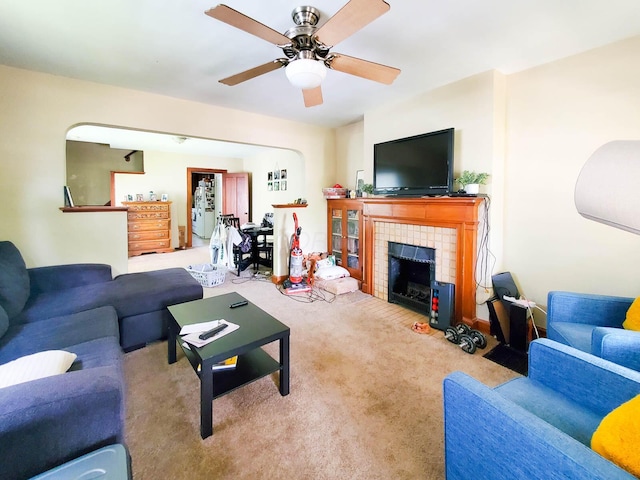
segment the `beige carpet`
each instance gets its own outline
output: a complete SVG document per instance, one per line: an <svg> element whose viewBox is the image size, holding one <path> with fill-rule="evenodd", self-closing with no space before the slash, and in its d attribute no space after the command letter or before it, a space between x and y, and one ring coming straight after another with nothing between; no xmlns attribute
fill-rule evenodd
<svg viewBox="0 0 640 480"><path fill-rule="evenodd" d="M424 317L357 291L334 298L331 294L317 295L312 303L307 296L284 296L268 281L251 278L246 271L241 279L229 273L223 285L205 290L206 297L237 291L291 328L291 393L285 397L279 395L276 376L264 378L213 401L214 435L203 441L199 433L199 385L197 377L179 350L178 363L167 365L165 340L125 355L127 398L126 442L131 455L134 479L440 479L444 478L442 380L451 371L462 370L491 386L518 375L483 358L484 349L471 356L444 339L441 331L426 335L415 334L410 327L414 321L424 321ZM131 271L205 261L207 257L193 249L188 251L134 258ZM277 355L277 343L266 346L271 355ZM489 348L496 343L491 338Z"/></svg>

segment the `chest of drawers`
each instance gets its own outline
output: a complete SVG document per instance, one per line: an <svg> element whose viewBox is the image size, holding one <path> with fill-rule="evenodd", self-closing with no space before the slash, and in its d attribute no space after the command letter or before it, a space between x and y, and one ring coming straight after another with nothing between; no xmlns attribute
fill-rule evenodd
<svg viewBox="0 0 640 480"><path fill-rule="evenodd" d="M128 236L128 254L130 257L146 253L164 253L172 251L171 244L171 229L170 206L171 202L122 202L129 209L127 214Z"/></svg>

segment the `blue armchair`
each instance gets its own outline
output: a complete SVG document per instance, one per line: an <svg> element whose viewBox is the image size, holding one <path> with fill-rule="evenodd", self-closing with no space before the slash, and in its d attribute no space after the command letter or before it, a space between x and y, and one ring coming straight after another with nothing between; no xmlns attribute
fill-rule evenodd
<svg viewBox="0 0 640 480"><path fill-rule="evenodd" d="M626 313L634 299L630 298L599 295L553 291L548 294L547 338L551 339L635 370L640 371L640 332L626 330L622 328L622 324L625 319Z"/></svg>
<svg viewBox="0 0 640 480"><path fill-rule="evenodd" d="M492 389L461 372L454 372L444 379L445 468L447 480L486 478L491 479L597 479L606 480L636 478L589 448L591 436L604 416L623 403L640 394L640 373L547 339L541 339L530 343L528 377L519 377Z"/></svg>

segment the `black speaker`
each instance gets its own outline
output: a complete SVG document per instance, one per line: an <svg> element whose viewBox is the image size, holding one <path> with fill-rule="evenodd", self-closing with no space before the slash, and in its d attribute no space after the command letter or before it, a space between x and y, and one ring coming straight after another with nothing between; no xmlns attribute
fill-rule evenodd
<svg viewBox="0 0 640 480"><path fill-rule="evenodd" d="M510 346L514 349L524 353L528 352L528 310L526 307L516 304L511 304L509 311L510 325Z"/></svg>
<svg viewBox="0 0 640 480"><path fill-rule="evenodd" d="M504 295L518 299L520 295L510 272L504 272L492 276L492 282L495 295L502 302L504 307L508 310L512 302L504 301Z"/></svg>
<svg viewBox="0 0 640 480"><path fill-rule="evenodd" d="M431 281L431 307L429 323L432 327L440 330L444 330L451 325L455 314L455 285L450 283Z"/></svg>

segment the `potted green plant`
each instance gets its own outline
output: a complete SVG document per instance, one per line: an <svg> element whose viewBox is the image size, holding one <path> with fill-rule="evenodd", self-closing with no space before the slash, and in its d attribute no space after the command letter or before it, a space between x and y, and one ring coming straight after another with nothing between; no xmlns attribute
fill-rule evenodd
<svg viewBox="0 0 640 480"><path fill-rule="evenodd" d="M361 188L362 192L363 192L363 196L372 195L373 193L374 188L372 184L363 184Z"/></svg>
<svg viewBox="0 0 640 480"><path fill-rule="evenodd" d="M456 178L456 182L461 186L461 189L470 194L475 194L479 193L479 185L484 184L489 176L489 174L484 172L478 173L474 171L464 170L460 176Z"/></svg>

